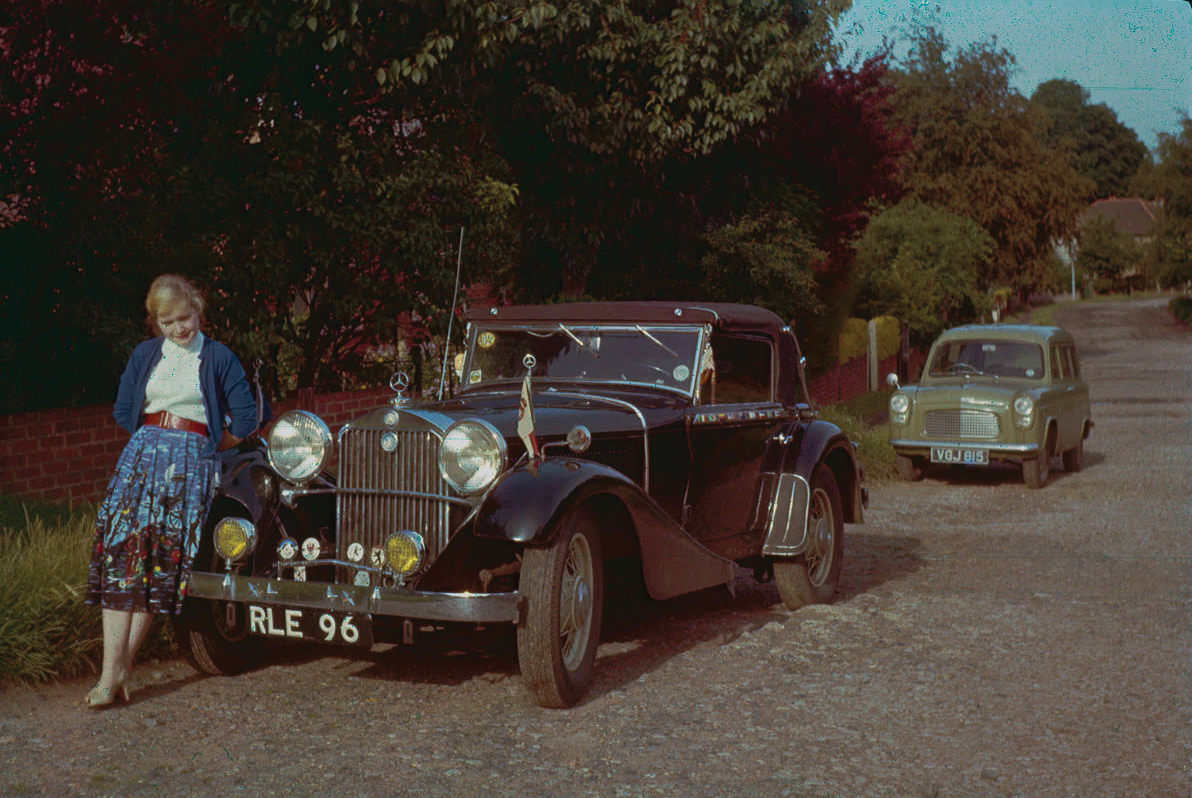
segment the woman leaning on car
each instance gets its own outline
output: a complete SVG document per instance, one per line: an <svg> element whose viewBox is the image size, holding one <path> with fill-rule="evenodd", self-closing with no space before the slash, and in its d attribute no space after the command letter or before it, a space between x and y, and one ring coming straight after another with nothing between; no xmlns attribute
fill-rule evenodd
<svg viewBox="0 0 1192 798"><path fill-rule="evenodd" d="M153 281L146 299L149 326L159 335L136 346L121 378L113 414L118 424L133 434L120 456L99 510L85 602L102 607L103 657L100 679L83 701L94 710L128 698L128 681L135 656L155 613L179 613L204 518L219 474L216 452L234 446L257 427L257 407L239 359L225 346L203 336L201 329L205 300L188 280L175 275L161 275Z"/></svg>

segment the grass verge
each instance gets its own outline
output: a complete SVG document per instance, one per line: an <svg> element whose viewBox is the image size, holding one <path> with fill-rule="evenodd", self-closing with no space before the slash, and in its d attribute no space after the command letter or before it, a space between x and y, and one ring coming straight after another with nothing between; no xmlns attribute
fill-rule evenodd
<svg viewBox="0 0 1192 798"><path fill-rule="evenodd" d="M858 397L846 403L827 406L821 409L819 417L839 426L851 440L858 444L857 456L868 481L881 481L893 478L896 474L895 455L889 444L889 434L886 422L886 406L893 389L885 389Z"/></svg>
<svg viewBox="0 0 1192 798"><path fill-rule="evenodd" d="M16 681L36 682L97 672L102 646L99 609L83 603L94 530L94 506L39 503L0 497L0 634L0 683ZM175 647L167 624L157 620L142 648L141 659L174 655Z"/></svg>

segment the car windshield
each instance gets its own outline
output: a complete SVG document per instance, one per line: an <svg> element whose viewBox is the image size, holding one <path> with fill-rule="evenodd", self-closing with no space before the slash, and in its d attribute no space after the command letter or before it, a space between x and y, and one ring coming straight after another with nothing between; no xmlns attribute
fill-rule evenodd
<svg viewBox="0 0 1192 798"><path fill-rule="evenodd" d="M534 356L533 380L574 382L611 382L653 386L688 394L692 392L697 368L701 331L698 326L582 325L557 323L553 325L511 327L477 326L472 331L462 377L463 386L470 388L496 382L522 379L527 371L523 363L526 355Z"/></svg>
<svg viewBox="0 0 1192 798"><path fill-rule="evenodd" d="M1044 375L1042 348L1036 344L1021 342L980 339L958 339L939 344L932 359L929 372L932 377L967 375L1035 379L1042 379Z"/></svg>

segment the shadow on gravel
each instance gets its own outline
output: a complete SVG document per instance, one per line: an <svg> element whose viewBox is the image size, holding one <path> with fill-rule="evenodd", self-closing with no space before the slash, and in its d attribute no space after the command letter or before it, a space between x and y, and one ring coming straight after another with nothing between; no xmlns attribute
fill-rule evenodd
<svg viewBox="0 0 1192 798"><path fill-rule="evenodd" d="M734 585L735 597L724 587L712 588L665 601L649 600L637 579L611 568L605 598L602 635L592 688L586 701L617 690L686 651L702 645L722 646L772 623L798 619L798 613L784 608L773 585L757 583L749 570L739 569ZM263 665L288 665L326 657L345 658L345 666L362 667L352 674L358 678L451 686L474 680L497 682L518 675L515 635L509 626L476 627L461 625L418 634L413 645L386 646L348 658L342 649L281 646L273 648ZM845 604L887 582L900 579L921 567L918 539L857 532L852 526L846 532L843 571L834 604Z"/></svg>

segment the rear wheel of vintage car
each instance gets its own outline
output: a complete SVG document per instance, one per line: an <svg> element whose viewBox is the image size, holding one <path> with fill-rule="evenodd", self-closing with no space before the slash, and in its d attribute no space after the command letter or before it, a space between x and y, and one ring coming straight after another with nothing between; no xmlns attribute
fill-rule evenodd
<svg viewBox="0 0 1192 798"><path fill-rule="evenodd" d="M1083 438L1080 439L1075 447L1062 453L1062 461L1065 471L1070 472L1077 472L1081 470L1083 462Z"/></svg>
<svg viewBox="0 0 1192 798"><path fill-rule="evenodd" d="M534 700L543 707L560 708L572 705L586 693L591 683L594 658L600 635L603 593L603 568L601 544L595 520L590 513L581 510L572 512L564 521L555 542L549 547L527 549L523 557L520 580L520 591L527 601L526 619L517 632L518 661L523 681Z"/></svg>
<svg viewBox="0 0 1192 798"><path fill-rule="evenodd" d="M921 479L923 475L922 462L921 458L900 455L896 455L896 468L898 476L905 481L917 481Z"/></svg>
<svg viewBox="0 0 1192 798"><path fill-rule="evenodd" d="M806 551L797 558L774 562L774 580L780 596L788 608L796 609L808 604L830 602L835 592L841 568L843 543L843 516L839 490L834 476L828 468L820 466L813 479L808 518L810 540Z"/></svg>

